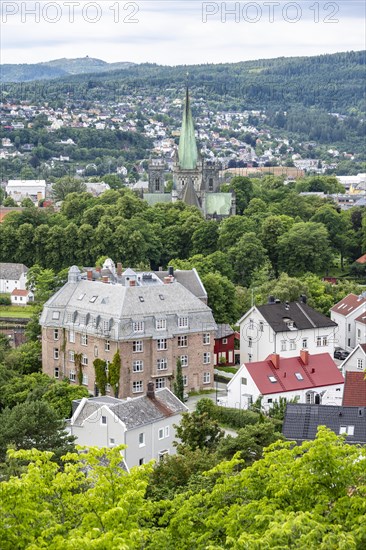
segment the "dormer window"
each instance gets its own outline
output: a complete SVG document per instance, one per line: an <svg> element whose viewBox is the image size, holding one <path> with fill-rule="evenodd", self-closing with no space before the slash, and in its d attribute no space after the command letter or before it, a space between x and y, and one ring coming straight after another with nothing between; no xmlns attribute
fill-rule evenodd
<svg viewBox="0 0 366 550"><path fill-rule="evenodd" d="M296 371L295 376L297 379L297 380L302 381L304 379L301 373L297 372Z"/></svg>
<svg viewBox="0 0 366 550"><path fill-rule="evenodd" d="M92 296L89 301L91 302L89 303L94 303L97 299L98 296Z"/></svg>
<svg viewBox="0 0 366 550"><path fill-rule="evenodd" d="M166 330L166 319L156 319L155 326L156 324L156 330Z"/></svg>
<svg viewBox="0 0 366 550"><path fill-rule="evenodd" d="M296 328L296 326L293 320L289 318L283 318L284 323L286 324L287 328L291 330L295 330Z"/></svg>
<svg viewBox="0 0 366 550"><path fill-rule="evenodd" d="M140 333L144 332L144 321L135 321L137 322L133 322L133 332L137 332Z"/></svg>
<svg viewBox="0 0 366 550"><path fill-rule="evenodd" d="M78 300L81 300L79 301L83 300L83 299L85 295L85 293L81 293L78 297Z"/></svg>
<svg viewBox="0 0 366 550"><path fill-rule="evenodd" d="M188 328L188 317L184 316L185 317L179 317L178 320L178 324L179 328Z"/></svg>
<svg viewBox="0 0 366 550"><path fill-rule="evenodd" d="M276 377L272 376L268 376L269 381L272 383L277 383L277 381Z"/></svg>
<svg viewBox="0 0 366 550"><path fill-rule="evenodd" d="M60 312L58 311L53 311L52 315L52 319L54 320L58 320L60 317Z"/></svg>

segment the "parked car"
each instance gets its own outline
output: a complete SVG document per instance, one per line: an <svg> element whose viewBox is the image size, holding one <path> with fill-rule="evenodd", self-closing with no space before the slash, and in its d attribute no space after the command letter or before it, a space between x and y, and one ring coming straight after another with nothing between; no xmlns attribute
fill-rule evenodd
<svg viewBox="0 0 366 550"><path fill-rule="evenodd" d="M334 358L341 360L345 360L348 356L350 352L347 351L341 348L335 348L334 354Z"/></svg>

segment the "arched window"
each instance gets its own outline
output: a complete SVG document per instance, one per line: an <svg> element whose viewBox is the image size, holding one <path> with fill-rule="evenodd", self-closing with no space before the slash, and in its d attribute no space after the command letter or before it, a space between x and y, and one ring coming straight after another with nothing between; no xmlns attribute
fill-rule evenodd
<svg viewBox="0 0 366 550"><path fill-rule="evenodd" d="M160 191L160 179L161 178L157 177L155 179L155 191Z"/></svg>
<svg viewBox="0 0 366 550"><path fill-rule="evenodd" d="M209 184L208 188L209 186L209 191L213 191L213 178L209 178Z"/></svg>

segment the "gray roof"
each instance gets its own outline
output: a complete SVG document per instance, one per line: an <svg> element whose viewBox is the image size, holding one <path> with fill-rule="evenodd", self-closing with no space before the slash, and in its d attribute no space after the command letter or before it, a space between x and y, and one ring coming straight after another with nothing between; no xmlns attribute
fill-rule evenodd
<svg viewBox="0 0 366 550"><path fill-rule="evenodd" d="M74 425L81 426L88 417L105 404L126 426L127 430L132 430L139 427L156 422L165 418L178 415L188 410L186 406L167 388L163 388L155 391L155 396L151 398L145 395L131 399L122 400L106 396L86 399L82 408L79 412L73 423ZM79 400L77 404L83 402Z"/></svg>
<svg viewBox="0 0 366 550"><path fill-rule="evenodd" d="M338 325L329 318L315 310L303 302L291 302L286 305L285 303L275 303L257 306L258 310L275 332L284 332L292 330L285 321L285 319L289 319L294 322L294 327L298 330L303 330L315 328L334 327Z"/></svg>
<svg viewBox="0 0 366 550"><path fill-rule="evenodd" d="M285 417L282 432L286 438L300 442L314 439L317 432L318 426L323 425L330 429L338 435L340 434L340 427L354 426L354 435L347 435L346 439L347 443L359 443L366 444L366 407L350 407L327 405L318 405L294 404L288 403L286 409Z"/></svg>
<svg viewBox="0 0 366 550"><path fill-rule="evenodd" d="M229 324L219 324L215 335L215 339L219 339L224 338L231 335L235 333L235 332Z"/></svg>
<svg viewBox="0 0 366 550"><path fill-rule="evenodd" d="M19 280L20 276L28 272L28 268L24 264L14 263L0 263L0 278L7 280Z"/></svg>
<svg viewBox="0 0 366 550"><path fill-rule="evenodd" d="M216 214L219 216L229 216L231 212L232 204L233 197L231 193L205 193L205 199L204 210L207 215L212 215Z"/></svg>
<svg viewBox="0 0 366 550"><path fill-rule="evenodd" d="M144 321L144 332L138 334L138 338L149 337L172 338L175 334L216 330L216 325L210 308L179 282L163 284L140 286L125 286L121 284L108 284L98 281L90 281L82 279L76 282L68 282L48 300L44 306L40 321L41 326L71 328L91 334L105 335L113 340L132 339L132 323L138 321ZM177 322L177 316L186 316L190 319L188 328L179 328ZM166 330L155 330L155 318L166 318Z"/></svg>
<svg viewBox="0 0 366 550"><path fill-rule="evenodd" d="M202 300L207 301L207 293L200 278L198 273L194 267L192 270L184 270L174 269L174 276L177 282L179 283L189 290L194 295ZM162 280L169 275L169 271L156 271L155 274Z"/></svg>

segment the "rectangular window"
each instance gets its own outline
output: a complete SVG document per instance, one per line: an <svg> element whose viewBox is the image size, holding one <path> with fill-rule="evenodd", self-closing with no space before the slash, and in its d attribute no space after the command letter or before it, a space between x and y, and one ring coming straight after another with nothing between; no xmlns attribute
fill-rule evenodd
<svg viewBox="0 0 366 550"><path fill-rule="evenodd" d="M57 367L55 367L54 372L54 376L57 380L59 377L59 368Z"/></svg>
<svg viewBox="0 0 366 550"><path fill-rule="evenodd" d="M252 348L252 337L248 337L248 347L251 348Z"/></svg>
<svg viewBox="0 0 366 550"><path fill-rule="evenodd" d="M69 353L69 361L74 363L75 361L75 352L72 350L70 350Z"/></svg>
<svg viewBox="0 0 366 550"><path fill-rule="evenodd" d="M354 434L354 427L353 425L349 425L347 426L341 426L340 429L339 434L344 434L344 433L348 435L353 436Z"/></svg>
<svg viewBox="0 0 366 550"><path fill-rule="evenodd" d="M166 383L166 379L164 378L157 378L155 382L155 385L156 389L160 389L165 387Z"/></svg>
<svg viewBox="0 0 366 550"><path fill-rule="evenodd" d="M160 451L158 456L159 462L162 462L164 460L164 456L169 454L169 451L167 450L162 450L164 451Z"/></svg>
<svg viewBox="0 0 366 550"><path fill-rule="evenodd" d="M77 381L76 380L76 375L75 371L73 371L71 370L69 374L69 380L73 382Z"/></svg>
<svg viewBox="0 0 366 550"><path fill-rule="evenodd" d="M223 338L222 342L223 344L227 344L228 343L228 339L227 338Z"/></svg>
<svg viewBox="0 0 366 550"><path fill-rule="evenodd" d="M106 352L109 352L110 350L110 340L105 340L105 344L104 348Z"/></svg>
<svg viewBox="0 0 366 550"><path fill-rule="evenodd" d="M359 329L357 329L357 337L360 338L361 336L361 330Z"/></svg>
<svg viewBox="0 0 366 550"><path fill-rule="evenodd" d="M203 336L203 344L206 345L210 344L210 333L204 333Z"/></svg>
<svg viewBox="0 0 366 550"><path fill-rule="evenodd" d="M159 440L163 439L164 437L164 429L162 428L160 428L158 432L158 436Z"/></svg>
<svg viewBox="0 0 366 550"><path fill-rule="evenodd" d="M351 345L351 340L349 337L347 341L347 346L350 347Z"/></svg>
<svg viewBox="0 0 366 550"><path fill-rule="evenodd" d="M179 317L178 320L178 324L179 328L188 328L188 317Z"/></svg>
<svg viewBox="0 0 366 550"><path fill-rule="evenodd" d="M307 338L303 338L302 341L302 349L307 349L308 347L308 342Z"/></svg>
<svg viewBox="0 0 366 550"><path fill-rule="evenodd" d="M96 346L94 346L94 357L98 357L98 347Z"/></svg>
<svg viewBox="0 0 366 550"><path fill-rule="evenodd" d="M88 335L86 334L81 334L81 345L86 346L88 345Z"/></svg>
<svg viewBox="0 0 366 550"><path fill-rule="evenodd" d="M290 340L290 350L296 350L296 341L294 340Z"/></svg>
<svg viewBox="0 0 366 550"><path fill-rule="evenodd" d="M81 363L83 366L87 366L88 364L88 358L87 356L83 354L82 356Z"/></svg>
<svg viewBox="0 0 366 550"><path fill-rule="evenodd" d="M348 332L351 332L351 324L348 324Z"/></svg>
<svg viewBox="0 0 366 550"><path fill-rule="evenodd" d="M187 345L187 336L178 336L178 347L186 347Z"/></svg>
<svg viewBox="0 0 366 550"><path fill-rule="evenodd" d="M69 333L69 342L71 343L75 343L75 332L72 330L70 330Z"/></svg>
<svg viewBox="0 0 366 550"><path fill-rule="evenodd" d="M267 403L272 403L273 401L273 399L272 398L268 398L267 401Z"/></svg>
<svg viewBox="0 0 366 550"><path fill-rule="evenodd" d="M165 437L169 437L169 426L166 426L165 429Z"/></svg>
<svg viewBox="0 0 366 550"><path fill-rule="evenodd" d="M139 432L139 447L145 446L145 435L142 431L140 434Z"/></svg>
<svg viewBox="0 0 366 550"><path fill-rule="evenodd" d="M210 352L205 352L203 355L203 364L209 364L210 362Z"/></svg>
<svg viewBox="0 0 366 550"><path fill-rule="evenodd" d="M103 323L103 329L104 333L109 332L110 330L110 321L108 320L104 320Z"/></svg>
<svg viewBox="0 0 366 550"><path fill-rule="evenodd" d="M70 323L73 321L73 313L69 312L67 314L67 322Z"/></svg>
<svg viewBox="0 0 366 550"><path fill-rule="evenodd" d="M322 344L323 346L327 346L328 344L328 340L326 336L322 337Z"/></svg>
<svg viewBox="0 0 366 550"><path fill-rule="evenodd" d="M259 331L262 332L263 332L264 328L264 324L263 321L260 321L259 324Z"/></svg>
<svg viewBox="0 0 366 550"><path fill-rule="evenodd" d="M137 361L133 361L133 372L143 372L143 361L141 360L135 360Z"/></svg>
<svg viewBox="0 0 366 550"><path fill-rule="evenodd" d="M363 359L357 359L357 369L362 370L363 370Z"/></svg>
<svg viewBox="0 0 366 550"><path fill-rule="evenodd" d="M241 384L243 385L247 385L247 379L246 377L242 377L241 380Z"/></svg>
<svg viewBox="0 0 366 550"><path fill-rule="evenodd" d="M167 339L158 339L157 342L157 350L166 350L167 348Z"/></svg>
<svg viewBox="0 0 366 550"><path fill-rule="evenodd" d="M143 391L143 381L134 381L132 385L132 389L133 393L139 393Z"/></svg>
<svg viewBox="0 0 366 550"><path fill-rule="evenodd" d="M139 466L143 465L144 463L144 458L140 458L139 461Z"/></svg>
<svg viewBox="0 0 366 550"><path fill-rule="evenodd" d="M252 354L248 354L248 362L251 362L253 358L253 355Z"/></svg>
<svg viewBox="0 0 366 550"><path fill-rule="evenodd" d="M156 330L166 330L166 319L156 319L155 326Z"/></svg>
<svg viewBox="0 0 366 550"><path fill-rule="evenodd" d="M54 348L54 359L57 360L59 359L59 350L58 348Z"/></svg>
<svg viewBox="0 0 366 550"><path fill-rule="evenodd" d="M87 386L88 384L88 375L85 373L83 373L82 380L82 384Z"/></svg>
<svg viewBox="0 0 366 550"><path fill-rule="evenodd" d="M110 446L114 446L115 444L115 438L110 438L109 441Z"/></svg>
<svg viewBox="0 0 366 550"><path fill-rule="evenodd" d="M101 423L102 425L106 425L107 423L107 417L105 416L101 416Z"/></svg>
<svg viewBox="0 0 366 550"><path fill-rule="evenodd" d="M249 319L249 327L247 327L251 330L255 329L254 328L254 321L253 319Z"/></svg>
<svg viewBox="0 0 366 550"><path fill-rule="evenodd" d="M181 366L183 367L187 367L188 365L188 356L186 355L182 355L180 356Z"/></svg>
<svg viewBox="0 0 366 550"><path fill-rule="evenodd" d="M187 375L183 375L183 386L186 387L188 386L188 377Z"/></svg>
<svg viewBox="0 0 366 550"><path fill-rule="evenodd" d="M203 383L206 384L210 383L210 372L207 372L203 373Z"/></svg>
<svg viewBox="0 0 366 550"><path fill-rule="evenodd" d="M136 340L138 341L133 341L133 352L143 352L143 341L141 340Z"/></svg>
<svg viewBox="0 0 366 550"><path fill-rule="evenodd" d="M58 320L60 317L60 312L58 311L53 311L52 315L52 319L54 320Z"/></svg>
<svg viewBox="0 0 366 550"><path fill-rule="evenodd" d="M133 322L133 332L138 333L143 333L144 331L144 321L135 321L137 322Z"/></svg>
<svg viewBox="0 0 366 550"><path fill-rule="evenodd" d="M157 370L167 370L167 359L165 358L160 358L162 359L157 359Z"/></svg>
<svg viewBox="0 0 366 550"><path fill-rule="evenodd" d="M287 347L286 345L286 341L284 340L282 340L281 343L281 351L286 351Z"/></svg>
<svg viewBox="0 0 366 550"><path fill-rule="evenodd" d="M59 331L60 330L56 329L54 331L54 340L58 340L59 338Z"/></svg>
<svg viewBox="0 0 366 550"><path fill-rule="evenodd" d="M322 345L322 339L321 337L317 337L316 340L316 346L319 347Z"/></svg>

